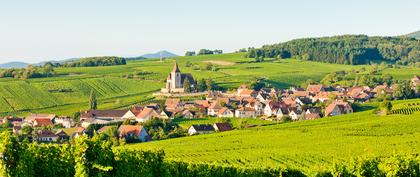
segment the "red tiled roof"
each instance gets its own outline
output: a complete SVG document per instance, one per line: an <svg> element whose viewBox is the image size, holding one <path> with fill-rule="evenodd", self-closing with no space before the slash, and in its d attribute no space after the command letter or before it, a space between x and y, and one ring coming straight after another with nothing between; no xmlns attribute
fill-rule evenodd
<svg viewBox="0 0 420 177"><path fill-rule="evenodd" d="M253 90L247 89L245 89L241 91L240 94L241 95L251 95L255 93L255 91Z"/></svg>
<svg viewBox="0 0 420 177"><path fill-rule="evenodd" d="M139 135L139 134L141 131L143 127L138 125L121 125L118 130L119 130L120 137L121 136L125 136L130 133L134 134L135 135Z"/></svg>
<svg viewBox="0 0 420 177"><path fill-rule="evenodd" d="M319 84L315 85L308 85L307 90L309 92L313 93L317 93L321 91L322 91L323 87L323 85Z"/></svg>
<svg viewBox="0 0 420 177"><path fill-rule="evenodd" d="M36 122L36 126L40 127L43 126L51 126L53 125L53 121L52 123L51 119L45 118L37 118L33 121Z"/></svg>

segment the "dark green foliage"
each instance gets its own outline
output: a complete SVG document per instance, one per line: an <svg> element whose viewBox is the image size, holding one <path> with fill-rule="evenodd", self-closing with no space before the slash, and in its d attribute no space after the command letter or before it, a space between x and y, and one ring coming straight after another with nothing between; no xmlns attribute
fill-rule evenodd
<svg viewBox="0 0 420 177"><path fill-rule="evenodd" d="M97 102L96 93L92 90L90 94L89 103L90 109L92 110L96 110L97 108L97 104L98 106Z"/></svg>
<svg viewBox="0 0 420 177"><path fill-rule="evenodd" d="M411 83L410 81L401 81L401 82L397 84L393 91L393 96L397 99L406 99L415 98L415 92L412 88Z"/></svg>
<svg viewBox="0 0 420 177"><path fill-rule="evenodd" d="M196 52L194 51L187 51L185 54L185 56L195 56L196 54Z"/></svg>
<svg viewBox="0 0 420 177"><path fill-rule="evenodd" d="M78 60L70 62L67 62L62 65L64 67L85 67L104 66L121 65L125 65L126 63L126 59L124 58L113 56L103 56L99 57L93 57L81 58Z"/></svg>
<svg viewBox="0 0 420 177"><path fill-rule="evenodd" d="M218 89L216 84L213 80L209 78L206 82L207 88L207 90L212 91L213 90L217 90Z"/></svg>
<svg viewBox="0 0 420 177"><path fill-rule="evenodd" d="M4 78L9 77L19 79L39 78L50 77L55 76L56 74L52 65L47 64L43 67L35 67L31 65L30 64L27 68L21 69L13 69L15 68L3 70L0 73L0 78Z"/></svg>
<svg viewBox="0 0 420 177"><path fill-rule="evenodd" d="M254 81L253 80L249 86L249 88L250 88L254 90L258 91L263 88L266 87L266 82L265 84L264 79L258 78L257 77Z"/></svg>
<svg viewBox="0 0 420 177"><path fill-rule="evenodd" d="M262 57L269 58L287 58L294 57L303 60L319 61L322 62L344 64L350 64L354 65L375 63L383 61L387 62L403 64L404 65L420 62L420 41L413 38L397 37L370 37L363 35L346 35L342 36L315 38L297 39L288 42L271 45L266 45L259 49L250 49L248 52L248 57L253 58L258 58Z"/></svg>
<svg viewBox="0 0 420 177"><path fill-rule="evenodd" d="M154 118L145 122L143 125L148 131L149 136L154 140L160 140L164 139L171 138L181 137L186 135L186 133L182 128L178 126L179 125L174 123L170 120L163 120L158 118Z"/></svg>
<svg viewBox="0 0 420 177"><path fill-rule="evenodd" d="M198 81L197 87L198 91L202 92L207 90L207 84L205 79L202 79Z"/></svg>
<svg viewBox="0 0 420 177"><path fill-rule="evenodd" d="M184 92L188 93L192 92L191 84L189 80L190 79L185 79L183 84Z"/></svg>
<svg viewBox="0 0 420 177"><path fill-rule="evenodd" d="M214 50L204 49L200 49L197 55L207 55L218 54L222 54L223 52L224 51L216 49Z"/></svg>

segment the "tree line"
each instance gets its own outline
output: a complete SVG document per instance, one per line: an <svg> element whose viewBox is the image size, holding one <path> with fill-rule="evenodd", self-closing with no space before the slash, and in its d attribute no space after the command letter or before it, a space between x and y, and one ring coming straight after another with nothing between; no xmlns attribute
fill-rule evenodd
<svg viewBox="0 0 420 177"><path fill-rule="evenodd" d="M43 66L37 66L29 65L25 68L19 69L15 68L7 69L0 71L0 78L10 78L23 79L23 80L31 78L38 78L51 77L56 75L56 73L52 64L48 63Z"/></svg>
<svg viewBox="0 0 420 177"><path fill-rule="evenodd" d="M270 45L266 45L260 48L249 48L248 50L247 57L261 60L261 58L275 58L280 59L293 57L302 60L316 61L329 63L346 64L356 65L363 64L367 64L384 62L393 63L404 65L418 65L420 62L420 40L404 37L369 37L365 35L345 35L341 36L298 39L282 43Z"/></svg>
<svg viewBox="0 0 420 177"><path fill-rule="evenodd" d="M220 54L223 54L223 50L217 49L213 50L207 49L200 49L197 54L195 51L187 51L185 54L185 56L189 56L204 55Z"/></svg>
<svg viewBox="0 0 420 177"><path fill-rule="evenodd" d="M81 58L77 60L73 61L66 62L62 64L58 64L58 66L65 67L85 67L104 66L121 65L125 65L126 63L126 59L121 57L113 56L102 56L98 57L91 57Z"/></svg>

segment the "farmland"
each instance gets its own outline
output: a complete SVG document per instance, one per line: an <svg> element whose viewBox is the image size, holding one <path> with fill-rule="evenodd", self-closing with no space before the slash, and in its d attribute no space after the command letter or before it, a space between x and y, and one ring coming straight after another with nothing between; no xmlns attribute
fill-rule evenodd
<svg viewBox="0 0 420 177"><path fill-rule="evenodd" d="M69 115L77 111L86 110L89 94L93 89L99 97L99 109L112 109L129 107L130 105L142 103L143 101L152 99L151 93L164 86L164 81L174 62L178 61L182 72L191 73L196 79L211 78L221 86L227 89L233 89L241 84L248 83L256 77L265 78L267 83L274 87L285 88L294 85L299 85L309 79L319 81L327 74L335 71L355 69L368 66L361 66L331 64L290 59L278 60L274 61L269 59L265 62L255 63L254 59L244 58L244 53L231 53L218 55L206 55L186 57L178 57L161 62L156 59L129 61L127 65L95 67L55 68L59 77L42 78L21 80L6 78L0 79L0 115L12 114L17 115L27 114L29 112L47 112L62 115ZM415 74L420 72L419 68L402 67L385 69L384 72L393 76L398 79L410 79ZM209 62L217 65L218 71L212 71L203 69ZM191 63L191 67L186 67L187 62Z"/></svg>
<svg viewBox="0 0 420 177"><path fill-rule="evenodd" d="M418 154L420 150L420 113L416 112L410 115L390 115L384 116L374 115L371 111L320 119L312 121L306 121L264 126L241 130L166 140L125 146L125 148L142 149L163 149L170 160L200 163L229 164L237 166L280 167L288 167L308 171L321 171L331 167L333 163L347 161L353 158L364 157L387 157L397 154ZM402 107L406 102L394 102L395 107ZM420 103L420 99L409 101L411 102Z"/></svg>

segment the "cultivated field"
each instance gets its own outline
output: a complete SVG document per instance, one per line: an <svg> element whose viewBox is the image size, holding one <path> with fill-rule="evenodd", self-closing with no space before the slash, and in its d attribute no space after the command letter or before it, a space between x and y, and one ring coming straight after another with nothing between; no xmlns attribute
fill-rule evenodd
<svg viewBox="0 0 420 177"><path fill-rule="evenodd" d="M132 145L128 145L124 148L143 149L163 149L167 157L172 160L199 163L203 162L208 163L255 167L289 167L306 171L320 171L330 168L334 162L346 162L359 157L387 157L397 154L418 154L420 150L420 111L409 115L395 115L381 116L375 115L370 111L316 120L264 126L243 130L195 136ZM409 101L420 103L420 99ZM399 107L401 103L396 102L394 106Z"/></svg>
<svg viewBox="0 0 420 177"><path fill-rule="evenodd" d="M68 115L87 108L88 99L91 89L98 93L100 109L108 109L123 108L150 99L151 93L164 86L164 82L175 61L178 61L181 71L187 73L191 73L196 79L211 78L216 81L219 85L228 89L234 89L241 84L248 83L256 77L265 78L273 87L286 88L293 85L300 85L308 79L319 81L327 74L336 71L354 69L371 66L357 66L332 64L288 59L255 63L254 59L244 58L244 53L230 53L228 54L195 56L187 57L179 57L161 62L156 59L129 61L127 65L100 67L57 68L56 72L61 76L48 78L22 80L10 79L0 79L0 115L13 114L18 115L30 112L40 112L56 113L62 115ZM420 68L394 68L383 71L399 79L410 79L415 74L420 73ZM218 71L209 71L204 69L209 62L218 66ZM193 63L189 68L185 66L187 62Z"/></svg>

